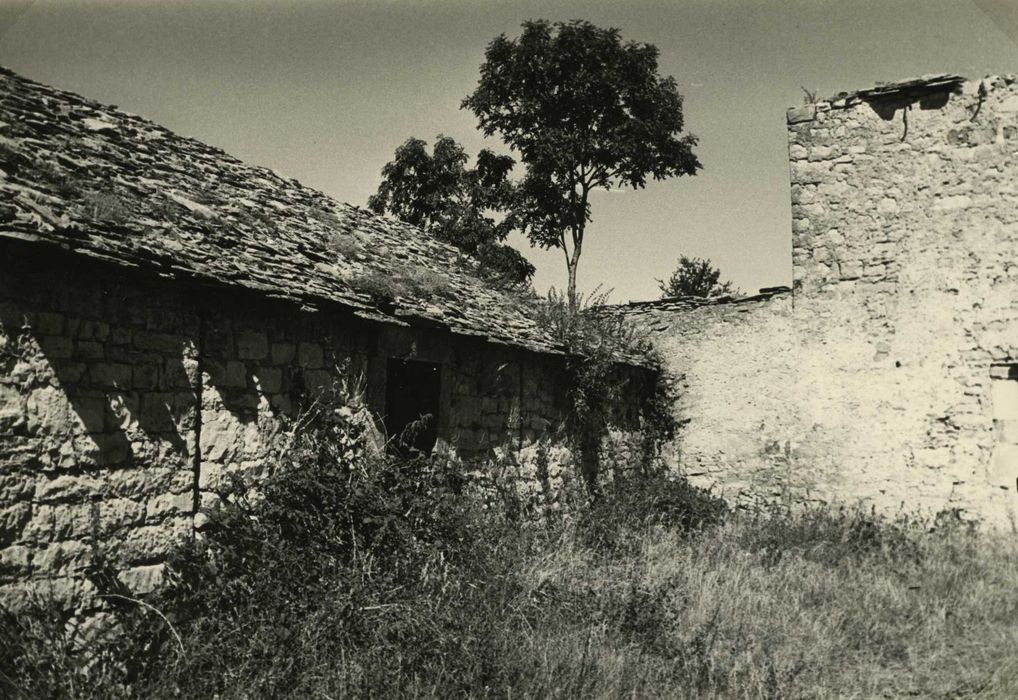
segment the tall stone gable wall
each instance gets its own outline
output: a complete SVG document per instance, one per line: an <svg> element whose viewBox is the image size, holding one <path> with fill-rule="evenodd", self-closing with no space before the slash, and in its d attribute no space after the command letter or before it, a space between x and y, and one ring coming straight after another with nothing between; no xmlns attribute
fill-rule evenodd
<svg viewBox="0 0 1018 700"><path fill-rule="evenodd" d="M728 491L871 503L883 512L956 510L997 527L1013 527L1018 458L1018 102L1018 85L1013 78L993 78L937 93L892 95L881 100L841 99L789 111L794 288L791 297L677 310L664 307L632 313L654 331L685 393L676 411L687 422L676 448L676 459L685 470Z"/></svg>
<svg viewBox="0 0 1018 700"><path fill-rule="evenodd" d="M194 528L196 514L209 502L228 470L258 475L272 464L285 431L298 410L337 382L362 382L369 405L377 413L383 412L388 358L425 360L442 366L438 449L467 460L483 460L500 453L503 462L496 477L553 507L575 473L569 453L555 437L565 413L561 358L434 331L374 323L332 312L299 310L295 305L222 289L200 288L56 254L37 254L22 244L0 245L0 594L13 595L39 583L67 601L89 600L93 591L84 574L97 541L124 565L123 580L135 591L144 592L159 583L168 552Z"/></svg>

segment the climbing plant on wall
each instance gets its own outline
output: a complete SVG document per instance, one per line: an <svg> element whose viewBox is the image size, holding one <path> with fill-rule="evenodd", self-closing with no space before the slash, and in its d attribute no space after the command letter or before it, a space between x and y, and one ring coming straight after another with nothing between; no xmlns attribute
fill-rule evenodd
<svg viewBox="0 0 1018 700"><path fill-rule="evenodd" d="M639 399L635 408L642 438L639 454L629 456L635 463L627 466L648 470L663 443L674 436L675 424L672 413L673 400L671 388L654 349L638 330L623 319L606 311L607 294L597 290L588 296L578 295L573 303L567 294L552 289L540 307L540 323L570 352L565 361L568 407L565 429L577 452L589 488L595 493L598 489L602 444L612 425L622 418L623 409L635 396ZM647 367L650 386L632 386L638 375L620 371L620 363L634 363Z"/></svg>

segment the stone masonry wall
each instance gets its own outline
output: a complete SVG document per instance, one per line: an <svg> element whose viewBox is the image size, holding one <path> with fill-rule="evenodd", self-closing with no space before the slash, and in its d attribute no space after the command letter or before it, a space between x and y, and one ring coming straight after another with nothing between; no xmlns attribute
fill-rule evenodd
<svg viewBox="0 0 1018 700"><path fill-rule="evenodd" d="M441 365L441 403L436 450L460 459L499 464L497 478L553 507L575 470L556 429L563 421L562 359L433 330L374 323L341 314L297 309L294 305L221 289L195 288L110 266L77 263L72 256L33 253L30 247L4 243L0 253L0 594L11 595L40 584L67 601L87 599L92 591L84 573L97 541L124 564L123 580L135 591L145 592L159 583L166 555L181 537L191 534L199 508L210 503L227 470L256 475L272 465L281 436L300 409L338 381L361 382L368 406L377 416L385 412L386 364L390 358L426 360Z"/></svg>
<svg viewBox="0 0 1018 700"><path fill-rule="evenodd" d="M797 458L805 439L806 427L801 424L797 408L796 377L798 362L795 350L791 295L786 291L727 303L663 302L635 305L626 309L628 320L641 326L649 335L669 371L677 397L675 416L679 429L668 456L694 484L715 489L732 500L742 501L782 495L794 486L807 493L813 486Z"/></svg>
<svg viewBox="0 0 1018 700"><path fill-rule="evenodd" d="M1018 390L1007 375L1018 356L1018 88L1013 78L992 78L963 84L958 90L907 91L878 98L839 100L789 112L796 323L804 362L799 374L811 385L803 394L803 414L826 433L846 435L842 448L822 469L851 475L850 495L867 495L890 505L901 500L935 508L957 508L998 525L1012 524L1018 462L998 434L1014 407L1001 398Z"/></svg>
<svg viewBox="0 0 1018 700"><path fill-rule="evenodd" d="M677 416L686 422L676 446L675 462L692 475L727 491L870 504L884 512L954 510L995 527L1014 527L1018 460L1018 85L1011 77L931 88L924 84L879 95L852 96L789 110L794 287L792 295L724 304L635 306L626 311L653 331L681 386Z"/></svg>

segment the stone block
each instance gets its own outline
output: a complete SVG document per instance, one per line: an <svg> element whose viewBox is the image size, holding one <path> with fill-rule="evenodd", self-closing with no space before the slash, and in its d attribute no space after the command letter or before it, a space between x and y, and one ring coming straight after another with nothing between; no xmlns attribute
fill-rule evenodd
<svg viewBox="0 0 1018 700"><path fill-rule="evenodd" d="M229 415L221 415L216 420L203 423L200 442L201 453L203 458L211 462L228 461L236 450L240 447L241 437L241 424ZM203 460L202 473L202 479L205 475L205 468Z"/></svg>
<svg viewBox="0 0 1018 700"><path fill-rule="evenodd" d="M939 198L935 200L931 208L934 211L953 211L970 207L972 204L972 198L966 195L956 195Z"/></svg>
<svg viewBox="0 0 1018 700"><path fill-rule="evenodd" d="M105 429L105 417L107 410L107 402L104 396L100 395L76 396L71 397L71 409L86 432L93 433L102 433Z"/></svg>
<svg viewBox="0 0 1018 700"><path fill-rule="evenodd" d="M133 332L130 328L122 326L110 326L109 341L112 343L118 345L128 345L133 343Z"/></svg>
<svg viewBox="0 0 1018 700"><path fill-rule="evenodd" d="M988 477L991 485L1015 490L1018 486L1018 446L1012 445L999 444L994 447L990 471Z"/></svg>
<svg viewBox="0 0 1018 700"><path fill-rule="evenodd" d="M225 362L210 360L205 363L206 381L214 387L223 388L246 388L247 369L243 362L232 360Z"/></svg>
<svg viewBox="0 0 1018 700"><path fill-rule="evenodd" d="M172 409L175 395L168 393L158 393L154 392L142 395L139 422L143 430L149 433L154 432L170 432L175 431L176 427L173 417Z"/></svg>
<svg viewBox="0 0 1018 700"><path fill-rule="evenodd" d="M160 369L158 365L153 363L134 364L132 368L133 379L133 388L141 390L150 390L154 389L158 386Z"/></svg>
<svg viewBox="0 0 1018 700"><path fill-rule="evenodd" d="M145 506L135 501L125 498L115 498L101 500L98 510L100 531L104 534L109 534L127 528L139 526L144 523L146 512Z"/></svg>
<svg viewBox="0 0 1018 700"><path fill-rule="evenodd" d="M62 574L69 575L82 572L91 560L91 551L88 545L81 541L71 540L52 543L45 547L35 551L32 562L34 571L50 574Z"/></svg>
<svg viewBox="0 0 1018 700"><path fill-rule="evenodd" d="M262 393L271 394L276 394L281 390L282 386L283 372L277 368L260 367L255 374L255 382L258 388Z"/></svg>
<svg viewBox="0 0 1018 700"><path fill-rule="evenodd" d="M1018 95L1012 95L1005 99L996 109L998 112L1005 113L1009 113L1018 112Z"/></svg>
<svg viewBox="0 0 1018 700"><path fill-rule="evenodd" d="M31 520L32 508L30 504L22 502L9 505L0 509L0 547L4 547L18 540L25 525Z"/></svg>
<svg viewBox="0 0 1018 700"><path fill-rule="evenodd" d="M49 359L58 359L71 358L74 352L73 342L68 337L56 335L43 336L40 344L43 354Z"/></svg>
<svg viewBox="0 0 1018 700"><path fill-rule="evenodd" d="M247 359L256 360L261 360L267 357L269 352L268 340L266 334L261 331L246 330L238 333L236 339L238 358L243 360Z"/></svg>
<svg viewBox="0 0 1018 700"><path fill-rule="evenodd" d="M129 564L149 564L167 557L185 534L191 530L190 517L175 519L163 524L145 526L133 529L127 532L123 538L119 551L122 558Z"/></svg>
<svg viewBox="0 0 1018 700"><path fill-rule="evenodd" d="M91 341L83 341L79 340L76 344L74 353L77 358L85 360L101 360L105 358L105 349L102 343Z"/></svg>
<svg viewBox="0 0 1018 700"><path fill-rule="evenodd" d="M98 362L89 365L89 379L92 385L97 387L126 389L132 386L133 376L133 369L131 364Z"/></svg>
<svg viewBox="0 0 1018 700"><path fill-rule="evenodd" d="M76 475L63 474L52 478L44 477L36 481L35 496L36 500L41 503L66 502L87 502L101 493L101 482L96 477L82 474Z"/></svg>
<svg viewBox="0 0 1018 700"><path fill-rule="evenodd" d="M334 377L329 371L320 369L314 369L303 372L304 384L307 389L313 391L322 391L331 390L334 384Z"/></svg>
<svg viewBox="0 0 1018 700"><path fill-rule="evenodd" d="M271 397L270 402L271 408L278 414L286 416L292 416L294 413L294 406L291 397L285 394L278 394Z"/></svg>
<svg viewBox="0 0 1018 700"><path fill-rule="evenodd" d="M165 333L146 331L138 331L134 333L133 343L136 348L140 350L151 351L167 355L175 355L180 353L183 343L183 339L181 336Z"/></svg>
<svg viewBox="0 0 1018 700"><path fill-rule="evenodd" d="M120 578L130 591L137 595L149 593L157 589L164 582L166 575L166 564L154 564L133 567L121 572Z"/></svg>
<svg viewBox="0 0 1018 700"><path fill-rule="evenodd" d="M993 415L994 420L1006 421L1011 420L1018 420L1018 380L994 380L991 385L991 396Z"/></svg>
<svg viewBox="0 0 1018 700"><path fill-rule="evenodd" d="M816 105L809 104L788 109L786 115L787 123L790 125L813 121L816 116Z"/></svg>
<svg viewBox="0 0 1018 700"><path fill-rule="evenodd" d="M107 322L86 319L81 321L74 335L80 339L104 342L110 337L110 326Z"/></svg>
<svg viewBox="0 0 1018 700"><path fill-rule="evenodd" d="M245 364L239 361L231 360L226 363L224 380L222 386L229 388L247 388L247 370Z"/></svg>
<svg viewBox="0 0 1018 700"><path fill-rule="evenodd" d="M164 368L162 374L162 382L159 388L166 389L180 389L190 387L196 385L192 380L192 376L196 375L198 365L196 360L190 359L182 359L173 357L165 358Z"/></svg>
<svg viewBox="0 0 1018 700"><path fill-rule="evenodd" d="M321 345L309 342L301 342L298 347L297 355L300 366L307 369L319 369L325 366L324 355Z"/></svg>
<svg viewBox="0 0 1018 700"><path fill-rule="evenodd" d="M998 436L1000 442L1016 445L1018 445L1018 420L1010 419L1012 420L994 420L994 429Z"/></svg>
<svg viewBox="0 0 1018 700"><path fill-rule="evenodd" d="M885 197L878 202L877 207L878 214L892 214L898 212L899 206L896 200L892 198Z"/></svg>
<svg viewBox="0 0 1018 700"><path fill-rule="evenodd" d="M271 346L271 362L276 365L287 365L293 362L296 351L296 347L294 343L288 342L274 342Z"/></svg>
<svg viewBox="0 0 1018 700"><path fill-rule="evenodd" d="M36 322L36 329L39 334L44 335L58 335L63 333L64 327L64 317L62 314L50 312L41 312L37 315Z"/></svg>
<svg viewBox="0 0 1018 700"><path fill-rule="evenodd" d="M126 461L131 454L130 440L124 432L116 432L90 435L90 439L97 445L99 453L95 460L98 465L105 466L119 465ZM110 425L111 414L107 414L107 425Z"/></svg>
<svg viewBox="0 0 1018 700"><path fill-rule="evenodd" d="M0 577L16 577L18 578L26 576L30 573L33 552L31 548L24 546L10 546L0 549Z"/></svg>
<svg viewBox="0 0 1018 700"><path fill-rule="evenodd" d="M193 495L189 492L176 494L168 493L158 495L147 502L145 508L145 516L148 521L157 521L169 516L177 516L191 513L193 509Z"/></svg>

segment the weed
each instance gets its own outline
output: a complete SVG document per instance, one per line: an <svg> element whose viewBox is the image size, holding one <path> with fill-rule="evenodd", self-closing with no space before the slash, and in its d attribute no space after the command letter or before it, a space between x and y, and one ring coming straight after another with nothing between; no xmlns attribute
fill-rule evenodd
<svg viewBox="0 0 1018 700"><path fill-rule="evenodd" d="M327 235L327 244L328 248L338 254L340 258L345 259L353 258L363 252L363 248L359 239L353 234L331 231Z"/></svg>
<svg viewBox="0 0 1018 700"><path fill-rule="evenodd" d="M311 219L323 224L332 229L338 228L342 222L337 215L320 206L312 206L307 209L307 214Z"/></svg>
<svg viewBox="0 0 1018 700"><path fill-rule="evenodd" d="M399 268L388 274L376 271L371 271L357 275L350 279L350 284L357 290L370 295L379 303L391 304L399 298L431 300L436 297L448 296L451 292L451 286L446 278L436 272L424 268L407 266Z"/></svg>
<svg viewBox="0 0 1018 700"><path fill-rule="evenodd" d="M224 485L203 540L186 541L170 562L170 588L142 600L124 590L100 556L90 574L97 587L127 599L105 609L114 622L111 635L81 635L58 605L44 601L0 614L0 694L10 697L600 697L775 698L1011 696L1018 645L1018 607L1013 594L1018 548L1012 538L980 534L971 528L882 519L862 511L822 507L743 514L726 510L717 499L680 481L649 476L644 485L619 483L574 518L526 526L479 502L459 465L445 461L399 460L370 455L356 410L341 406L312 414L297 423L273 472L256 486L238 479Z"/></svg>
<svg viewBox="0 0 1018 700"><path fill-rule="evenodd" d="M129 205L122 197L110 192L89 192L82 198L86 213L94 220L116 224L124 223L131 217L131 209Z"/></svg>

